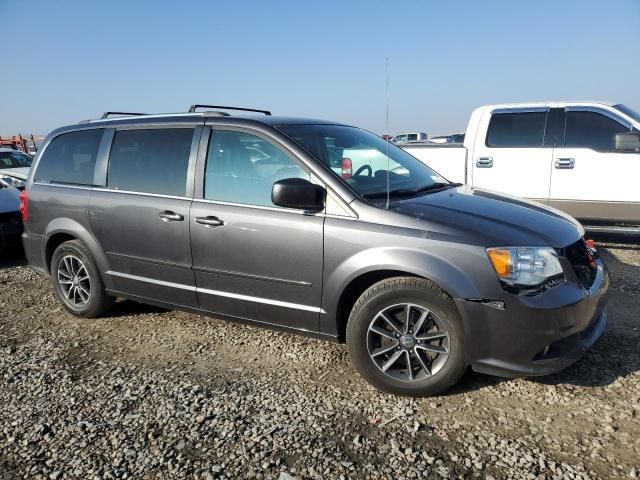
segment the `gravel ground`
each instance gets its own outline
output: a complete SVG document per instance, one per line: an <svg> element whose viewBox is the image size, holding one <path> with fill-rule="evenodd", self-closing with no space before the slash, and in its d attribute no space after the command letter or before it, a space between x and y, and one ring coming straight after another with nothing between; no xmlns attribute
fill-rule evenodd
<svg viewBox="0 0 640 480"><path fill-rule="evenodd" d="M504 380L469 372L449 395L425 399L400 398L373 390L352 369L344 346L238 325L179 312L169 312L129 302L118 302L112 316L91 321L76 319L62 310L52 295L48 279L32 272L18 254L0 261L0 478L202 478L288 479L293 478L495 478L640 478L640 321L638 314L640 287L640 245L609 243L603 254L613 273L609 324L603 338L579 362L562 373L539 379Z"/></svg>

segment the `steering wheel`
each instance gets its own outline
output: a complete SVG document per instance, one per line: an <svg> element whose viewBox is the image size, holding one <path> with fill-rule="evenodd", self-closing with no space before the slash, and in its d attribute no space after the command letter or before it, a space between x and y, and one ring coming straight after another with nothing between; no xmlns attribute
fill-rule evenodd
<svg viewBox="0 0 640 480"><path fill-rule="evenodd" d="M364 170L368 170L368 176L373 176L373 171L371 166L367 164L363 165L356 171L354 175L360 175Z"/></svg>

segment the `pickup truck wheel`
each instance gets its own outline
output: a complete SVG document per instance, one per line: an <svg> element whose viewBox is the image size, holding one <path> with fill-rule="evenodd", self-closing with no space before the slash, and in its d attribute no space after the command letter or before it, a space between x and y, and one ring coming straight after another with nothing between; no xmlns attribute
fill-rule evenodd
<svg viewBox="0 0 640 480"><path fill-rule="evenodd" d="M74 315L86 318L92 318L104 313L112 307L116 299L106 294L103 283L93 257L86 247L79 240L74 240L63 243L57 247L53 254L51 264L51 275L56 295L65 308Z"/></svg>
<svg viewBox="0 0 640 480"><path fill-rule="evenodd" d="M420 396L433 395L447 390L457 382L465 370L462 321L453 301L444 291L428 280L414 277L395 277L378 282L365 291L354 305L347 324L347 342L350 355L355 366L364 378L380 390L403 395Z"/></svg>

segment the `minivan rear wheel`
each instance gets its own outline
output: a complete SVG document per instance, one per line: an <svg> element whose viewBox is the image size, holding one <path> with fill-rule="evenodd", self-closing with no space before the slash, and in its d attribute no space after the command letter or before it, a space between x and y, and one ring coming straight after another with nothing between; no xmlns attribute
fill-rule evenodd
<svg viewBox="0 0 640 480"><path fill-rule="evenodd" d="M350 355L355 366L363 377L380 390L403 395L420 396L434 395L448 389L456 383L465 371L463 331L461 318L451 297L431 281L414 277L395 277L378 282L365 291L353 306L347 325L347 342Z"/></svg>
<svg viewBox="0 0 640 480"><path fill-rule="evenodd" d="M86 318L91 318L101 315L110 309L116 299L106 294L103 283L94 259L88 249L78 240L64 242L58 246L53 254L51 262L51 275L56 295L65 308L74 315Z"/></svg>

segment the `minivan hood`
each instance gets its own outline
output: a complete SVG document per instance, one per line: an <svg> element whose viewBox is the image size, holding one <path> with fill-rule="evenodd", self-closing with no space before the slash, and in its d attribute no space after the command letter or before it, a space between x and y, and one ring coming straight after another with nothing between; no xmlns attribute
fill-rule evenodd
<svg viewBox="0 0 640 480"><path fill-rule="evenodd" d="M487 246L531 246L546 245L560 248L571 244L584 235L584 229L576 220L564 213L536 202L527 201L522 199L466 185L392 203L390 210L421 220L436 222L444 226L452 227L474 234L477 242Z"/></svg>

